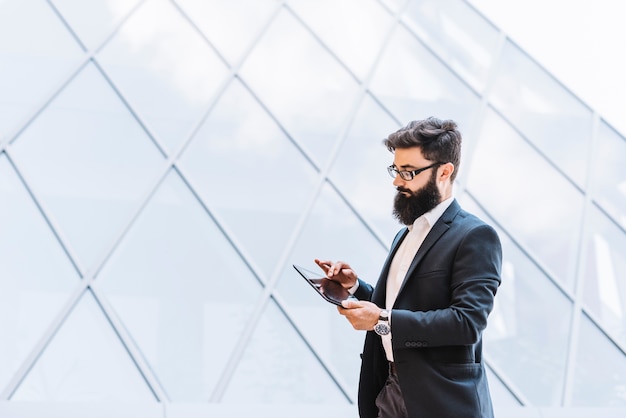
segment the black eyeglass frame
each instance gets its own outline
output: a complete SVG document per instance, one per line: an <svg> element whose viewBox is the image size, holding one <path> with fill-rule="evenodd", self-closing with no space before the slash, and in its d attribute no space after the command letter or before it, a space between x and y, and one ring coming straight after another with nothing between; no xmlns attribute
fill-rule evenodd
<svg viewBox="0 0 626 418"><path fill-rule="evenodd" d="M395 179L398 174L404 181L411 181L416 176L420 173L424 171L440 165L445 164L444 162L436 162L426 167L415 170L398 170L393 164L387 167L387 170L390 176Z"/></svg>

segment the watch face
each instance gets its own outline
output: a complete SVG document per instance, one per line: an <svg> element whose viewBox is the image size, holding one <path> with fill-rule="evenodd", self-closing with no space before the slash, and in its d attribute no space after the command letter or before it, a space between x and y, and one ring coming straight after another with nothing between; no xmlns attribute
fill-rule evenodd
<svg viewBox="0 0 626 418"><path fill-rule="evenodd" d="M386 335L390 333L390 328L388 324L386 323L377 323L374 328L374 331L379 335Z"/></svg>

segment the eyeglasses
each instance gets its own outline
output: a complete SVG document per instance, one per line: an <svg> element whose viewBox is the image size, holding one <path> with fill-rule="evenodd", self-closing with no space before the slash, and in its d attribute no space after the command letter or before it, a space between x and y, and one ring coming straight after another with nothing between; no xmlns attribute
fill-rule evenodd
<svg viewBox="0 0 626 418"><path fill-rule="evenodd" d="M400 171L393 165L386 168L390 176L395 179L398 174L404 181L411 181L415 176L424 171L445 163L441 162L436 162L426 167L411 171L407 170Z"/></svg>

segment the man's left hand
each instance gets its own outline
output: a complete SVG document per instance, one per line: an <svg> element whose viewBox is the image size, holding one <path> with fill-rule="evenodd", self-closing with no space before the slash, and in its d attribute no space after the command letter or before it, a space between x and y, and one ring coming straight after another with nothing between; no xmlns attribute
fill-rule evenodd
<svg viewBox="0 0 626 418"><path fill-rule="evenodd" d="M378 321L381 310L378 306L373 303L365 301L343 300L342 305L337 307L340 314L346 317L353 327L355 329L368 331L372 330Z"/></svg>

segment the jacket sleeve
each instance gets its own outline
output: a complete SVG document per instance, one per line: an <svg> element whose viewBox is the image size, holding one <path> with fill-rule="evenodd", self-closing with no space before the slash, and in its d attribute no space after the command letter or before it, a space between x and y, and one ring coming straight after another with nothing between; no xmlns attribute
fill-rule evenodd
<svg viewBox="0 0 626 418"><path fill-rule="evenodd" d="M357 299L366 301L370 301L373 293L373 287L368 283L360 279L358 279L359 285L354 295Z"/></svg>
<svg viewBox="0 0 626 418"><path fill-rule="evenodd" d="M500 275L502 259L502 251L500 241L495 230L490 225L482 224L467 231L456 248L452 249L450 271L441 272L441 277L427 279L444 280L449 281L449 305L438 309L415 311L399 309L392 312L392 330L394 351L415 347L425 347L459 345L472 345L479 341L487 323L487 318L493 308L495 295L501 280Z"/></svg>

